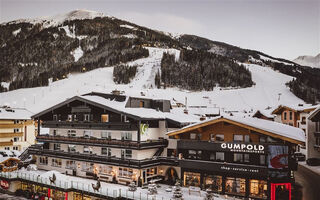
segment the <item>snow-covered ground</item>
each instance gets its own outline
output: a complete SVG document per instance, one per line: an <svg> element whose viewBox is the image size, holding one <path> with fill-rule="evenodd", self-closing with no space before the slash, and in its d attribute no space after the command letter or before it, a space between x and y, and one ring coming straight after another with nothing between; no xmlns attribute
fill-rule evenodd
<svg viewBox="0 0 320 200"><path fill-rule="evenodd" d="M96 69L85 73L69 74L68 78L51 83L49 86L43 87L20 89L4 93L0 93L0 105L8 105L12 107L24 107L35 113L52 106L73 96L91 92L93 91L109 93L113 90L125 91L125 95L140 96L142 91L147 97L156 98L174 99L177 102L184 103L187 96L188 106L194 106L199 105L211 107L216 106L224 110L239 111L249 111L258 109L262 110L269 106L276 107L280 104L291 105L296 105L304 102L291 93L288 87L284 84L292 79L292 77L275 71L270 68L252 64L243 64L251 71L253 80L257 84L251 88L234 89L216 88L212 91L207 91L193 92L176 88L159 89L155 89L154 82L155 73L160 69L160 64L163 52L168 51L175 54L178 60L180 51L174 49L148 48L150 55L148 58L139 59L135 61L126 63L130 65L138 65L136 76L130 84L115 84L113 80L113 67L108 67Z"/></svg>
<svg viewBox="0 0 320 200"><path fill-rule="evenodd" d="M124 185L101 182L101 187L98 192L97 191L93 191L92 184L94 185L98 182L95 180L84 178L71 176L60 173L56 171L45 171L41 170L29 171L23 168L22 170L6 173L0 173L0 177L3 176L13 178L18 177L23 179L45 184L50 185L54 184L49 182L49 178L55 174L56 178L54 185L58 188L63 188L65 189L70 188L79 189L85 191L97 193L113 197L117 197L119 196L126 197L130 199L137 199L137 198L145 200L149 199L168 200L172 199L173 191L169 192L165 191L171 186L168 185L160 184L160 187L156 189L158 193L155 195L148 195L148 189L143 189L139 186L134 193L129 191L128 190L128 186L124 186ZM187 187L181 187L182 192L184 200L203 200L205 195L205 191L201 191L201 195L197 192L191 192L189 195L189 191ZM230 199L226 196L215 194L215 200L219 200ZM237 200L237 198L232 197L233 200Z"/></svg>
<svg viewBox="0 0 320 200"><path fill-rule="evenodd" d="M310 166L306 164L306 161L301 161L300 160L299 165L301 165L306 168L310 170L319 175L320 175L320 166Z"/></svg>

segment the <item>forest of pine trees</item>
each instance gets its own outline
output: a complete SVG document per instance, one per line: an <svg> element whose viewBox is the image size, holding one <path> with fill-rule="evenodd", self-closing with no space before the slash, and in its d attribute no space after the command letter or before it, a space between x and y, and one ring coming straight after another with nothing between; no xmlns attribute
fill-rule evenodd
<svg viewBox="0 0 320 200"><path fill-rule="evenodd" d="M113 76L114 82L118 84L126 84L130 83L131 79L135 77L137 69L137 66L120 65L115 67L114 66Z"/></svg>
<svg viewBox="0 0 320 200"><path fill-rule="evenodd" d="M167 87L173 86L191 90L212 90L215 86L226 87L249 87L253 85L250 71L246 69L243 65L238 65L235 61L228 58L207 52L203 50L181 50L179 61L175 61L175 55L164 53L161 63L161 82ZM160 88L159 73L157 73L155 79L156 86Z"/></svg>

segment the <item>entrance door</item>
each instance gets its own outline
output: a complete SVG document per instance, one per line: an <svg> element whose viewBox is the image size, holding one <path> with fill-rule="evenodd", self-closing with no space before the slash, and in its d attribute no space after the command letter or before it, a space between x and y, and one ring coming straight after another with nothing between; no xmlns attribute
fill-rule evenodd
<svg viewBox="0 0 320 200"><path fill-rule="evenodd" d="M271 200L291 200L291 183L271 183Z"/></svg>

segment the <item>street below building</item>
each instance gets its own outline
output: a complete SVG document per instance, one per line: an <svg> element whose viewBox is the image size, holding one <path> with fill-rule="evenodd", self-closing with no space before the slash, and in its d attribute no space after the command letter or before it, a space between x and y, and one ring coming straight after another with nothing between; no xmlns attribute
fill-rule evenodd
<svg viewBox="0 0 320 200"><path fill-rule="evenodd" d="M301 188L302 196L301 200L319 200L320 198L320 175L312 171L301 165L298 166L298 171L295 172L295 180L297 185L302 187Z"/></svg>

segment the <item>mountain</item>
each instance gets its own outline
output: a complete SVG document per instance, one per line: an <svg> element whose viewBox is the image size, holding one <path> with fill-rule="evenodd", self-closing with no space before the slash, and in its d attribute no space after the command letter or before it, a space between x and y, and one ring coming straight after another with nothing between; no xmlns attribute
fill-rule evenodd
<svg viewBox="0 0 320 200"><path fill-rule="evenodd" d="M298 65L308 66L316 68L320 68L320 52L318 55L314 56L300 56L293 60L293 62L300 64Z"/></svg>
<svg viewBox="0 0 320 200"><path fill-rule="evenodd" d="M133 87L137 83L141 89L166 88L177 88L194 92L214 90L219 87L231 89L252 88L257 84L253 75L252 66L260 66L267 67L287 75L285 79L287 84L294 94L308 102L312 103L320 101L320 70L302 66L291 61L279 58L275 58L258 51L245 49L224 43L192 35L183 34L177 37L170 34L140 26L114 17L91 11L83 10L76 10L71 12L51 17L44 17L33 19L21 19L6 23L0 24L0 92L22 88L49 86L54 82L62 80L68 80L71 74L83 73L100 68L111 67L115 69L111 78L113 82L112 87L123 84ZM149 53L157 53L157 57L155 57ZM149 48L156 48L155 52Z"/></svg>

